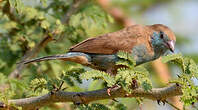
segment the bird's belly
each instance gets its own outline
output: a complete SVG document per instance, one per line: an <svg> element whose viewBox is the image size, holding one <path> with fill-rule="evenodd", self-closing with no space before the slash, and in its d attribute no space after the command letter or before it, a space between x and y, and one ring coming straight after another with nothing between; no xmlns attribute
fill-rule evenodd
<svg viewBox="0 0 198 110"><path fill-rule="evenodd" d="M106 70L111 67L114 67L116 63L119 59L120 58L116 55L118 54L108 55L103 55L93 54L89 54L89 55L91 58L91 64L95 66L100 69L105 70ZM158 57L155 58L155 56L148 52L148 51L145 45L139 45L135 47L132 50L132 54L131 54L134 58L135 62L136 60L136 65L138 65L155 59Z"/></svg>
<svg viewBox="0 0 198 110"><path fill-rule="evenodd" d="M111 67L114 67L119 58L118 58L116 54L112 55L100 55L96 54L98 55L94 54L90 54L91 58L91 64L102 70L106 70Z"/></svg>

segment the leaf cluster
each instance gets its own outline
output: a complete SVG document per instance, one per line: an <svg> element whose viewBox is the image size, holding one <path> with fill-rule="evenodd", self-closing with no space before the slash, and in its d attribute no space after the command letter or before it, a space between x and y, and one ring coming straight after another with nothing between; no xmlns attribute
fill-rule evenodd
<svg viewBox="0 0 198 110"><path fill-rule="evenodd" d="M178 79L172 80L170 82L179 84L182 88L183 96L182 94L181 100L187 105L193 104L193 103L197 102L198 91L198 87L196 83L198 80L198 67L196 63L190 58L186 57L184 57L180 54L174 54L172 55L164 56L162 60L164 63L169 62L173 63L179 66L181 69L182 70L181 73L178 74Z"/></svg>
<svg viewBox="0 0 198 110"><path fill-rule="evenodd" d="M144 90L148 91L152 89L152 87L151 82L149 78L149 74L147 70L144 67L140 66L135 66L135 61L132 56L128 53L124 52L118 52L117 56L118 56L120 60L116 62L117 67L118 66L122 66L122 68L117 69L117 73L115 76L111 76L111 75L103 71L95 70L91 70L84 73L81 76L82 79L89 79L91 78L96 79L100 79L104 80L107 84L108 87L113 87L111 86L118 85L122 87L122 88L128 92L130 92L133 90L134 86L138 85L144 89Z"/></svg>

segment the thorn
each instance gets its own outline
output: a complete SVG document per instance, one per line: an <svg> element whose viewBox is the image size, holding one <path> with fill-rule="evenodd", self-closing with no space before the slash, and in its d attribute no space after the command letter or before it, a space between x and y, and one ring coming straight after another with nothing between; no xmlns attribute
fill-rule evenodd
<svg viewBox="0 0 198 110"><path fill-rule="evenodd" d="M62 89L63 91L67 89L69 87L66 87Z"/></svg>
<svg viewBox="0 0 198 110"><path fill-rule="evenodd" d="M116 102L120 102L114 98L112 100Z"/></svg>
<svg viewBox="0 0 198 110"><path fill-rule="evenodd" d="M178 78L182 78L181 77L178 73L177 76Z"/></svg>
<svg viewBox="0 0 198 110"><path fill-rule="evenodd" d="M56 90L56 86L54 85L52 85L54 90L55 88Z"/></svg>
<svg viewBox="0 0 198 110"><path fill-rule="evenodd" d="M180 86L177 82L176 85L176 86Z"/></svg>
<svg viewBox="0 0 198 110"><path fill-rule="evenodd" d="M64 83L64 81L62 81L58 89L57 90L57 91L61 90L62 87Z"/></svg>
<svg viewBox="0 0 198 110"><path fill-rule="evenodd" d="M163 105L164 107L166 102L165 101L161 101L163 102Z"/></svg>
<svg viewBox="0 0 198 110"><path fill-rule="evenodd" d="M163 107L165 105L166 101L167 100L157 100L158 105L161 105L161 101L163 103Z"/></svg>

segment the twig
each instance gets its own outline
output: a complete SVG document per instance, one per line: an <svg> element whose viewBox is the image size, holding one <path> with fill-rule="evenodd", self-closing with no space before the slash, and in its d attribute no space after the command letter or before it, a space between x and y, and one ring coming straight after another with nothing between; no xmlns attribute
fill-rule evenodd
<svg viewBox="0 0 198 110"><path fill-rule="evenodd" d="M8 106L14 104L15 106L19 106L26 110L31 109L39 108L43 106L51 104L57 102L74 102L74 104L86 104L93 101L107 99L112 99L120 97L121 98L126 98L126 94L128 93L121 88L117 89L113 89L111 92L111 96L110 97L107 93L107 88L104 89L92 91L82 92L70 92L58 91L53 94L49 93L45 95L41 96L26 98L20 99L8 100L9 105L6 106ZM132 92L131 94L127 95L127 97L143 97L149 99L156 100L160 99L164 99L175 96L182 95L181 87L176 85L177 84L174 84L167 87L161 88L153 88L151 91L147 92L140 88L133 91Z"/></svg>

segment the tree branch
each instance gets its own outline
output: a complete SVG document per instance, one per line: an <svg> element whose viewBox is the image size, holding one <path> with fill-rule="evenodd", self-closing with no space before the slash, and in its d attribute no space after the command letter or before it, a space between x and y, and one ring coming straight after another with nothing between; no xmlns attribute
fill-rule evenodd
<svg viewBox="0 0 198 110"><path fill-rule="evenodd" d="M160 88L154 88L150 91L147 92L140 88L133 90L132 93L129 94L121 88L115 88L111 90L111 95L110 97L107 93L107 88L99 90L83 92L66 92L62 91L52 92L42 96L33 97L20 99L8 100L9 105L6 105L2 103L1 102L0 107L5 108L9 106L10 105L14 105L19 106L26 110L30 110L39 108L43 106L48 105L52 103L59 102L73 102L78 105L81 104L86 104L93 101L107 99L119 98L132 97L143 97L148 99L157 100L164 100L170 97L181 95L182 95L181 86L180 86L176 84L173 84L166 87Z"/></svg>

